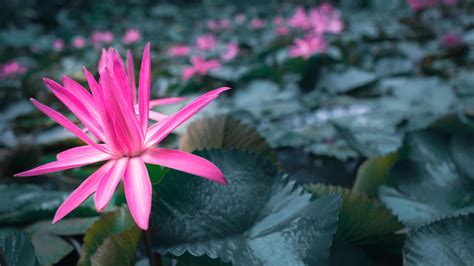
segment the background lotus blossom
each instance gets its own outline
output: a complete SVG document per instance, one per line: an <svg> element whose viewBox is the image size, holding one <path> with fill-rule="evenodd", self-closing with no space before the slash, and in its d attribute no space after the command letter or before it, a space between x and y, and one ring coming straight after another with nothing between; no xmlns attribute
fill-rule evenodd
<svg viewBox="0 0 474 266"><path fill-rule="evenodd" d="M103 45L101 44L109 44L113 42L114 37L113 33L109 31L105 31L101 32L99 31L95 31L97 32L93 32L91 36L91 40L94 47L99 48Z"/></svg>
<svg viewBox="0 0 474 266"><path fill-rule="evenodd" d="M55 40L54 38L53 45L53 50L56 51L62 51L64 48L64 40L60 38L56 38Z"/></svg>
<svg viewBox="0 0 474 266"><path fill-rule="evenodd" d="M232 43L234 42L230 43L226 46L226 50L221 56L222 60L224 61L228 61L232 60L238 55L239 51L239 47L237 43Z"/></svg>
<svg viewBox="0 0 474 266"><path fill-rule="evenodd" d="M141 32L137 29L128 29L125 33L122 38L122 42L127 45L132 44L138 42L141 38Z"/></svg>
<svg viewBox="0 0 474 266"><path fill-rule="evenodd" d="M189 54L191 50L189 46L182 44L177 44L172 46L168 49L168 53L171 57L172 56L180 57L189 55Z"/></svg>
<svg viewBox="0 0 474 266"><path fill-rule="evenodd" d="M265 25L265 21L260 18L253 18L250 23L250 28L255 29L260 29L264 27Z"/></svg>
<svg viewBox="0 0 474 266"><path fill-rule="evenodd" d="M304 30L309 29L307 28L311 27L311 24L308 17L307 18L306 12L303 7L299 6L300 7L297 7L293 15L289 20L288 23L290 26Z"/></svg>
<svg viewBox="0 0 474 266"><path fill-rule="evenodd" d="M14 60L12 60L0 66L0 79L5 79L11 77L13 77L17 75L26 73L27 69L27 68L23 66L18 62Z"/></svg>
<svg viewBox="0 0 474 266"><path fill-rule="evenodd" d="M72 40L72 46L77 49L81 49L81 48L85 47L87 42L85 38L81 36L75 36Z"/></svg>
<svg viewBox="0 0 474 266"><path fill-rule="evenodd" d="M322 37L318 36L314 37L307 37L303 39L297 39L294 41L294 45L290 48L290 52L289 53L291 57L301 57L305 59L308 59L313 55L317 53L321 53L325 51L327 46L326 42L325 41Z"/></svg>
<svg viewBox="0 0 474 266"><path fill-rule="evenodd" d="M97 211L105 210L119 182L123 180L126 199L133 218L141 229L147 230L152 200L151 185L145 163L156 164L193 174L224 184L226 181L221 171L208 160L182 151L160 148L155 147L176 128L219 96L220 93L229 89L225 87L211 91L197 98L181 110L158 123L149 126L150 86L151 76L150 44L147 44L143 54L138 87L138 117L136 114L134 104L134 77L132 77L130 61L124 64L117 51L109 49L105 55L103 68L99 70L100 77L98 83L88 71L84 69L90 92L68 77L63 78L63 86L49 79L44 80L48 87L88 129L99 142L94 141L67 118L58 112L32 98L32 103L45 114L67 129L87 144L67 150L58 154L55 161L15 175L18 176L31 176L60 171L103 161L108 161L85 180L62 204L57 211L52 223L55 223L72 211L95 192L94 200Z"/></svg>
<svg viewBox="0 0 474 266"><path fill-rule="evenodd" d="M215 69L220 67L222 65L216 60L210 60L206 61L204 58L198 57L193 57L191 60L192 66L191 66L184 68L183 72L182 77L183 80L187 80L189 79L196 74L202 75L206 75L211 69Z"/></svg>
<svg viewBox="0 0 474 266"><path fill-rule="evenodd" d="M215 48L217 41L216 37L214 35L210 34L205 34L207 35L201 35L197 37L196 42L197 48L204 51L208 50L211 50Z"/></svg>

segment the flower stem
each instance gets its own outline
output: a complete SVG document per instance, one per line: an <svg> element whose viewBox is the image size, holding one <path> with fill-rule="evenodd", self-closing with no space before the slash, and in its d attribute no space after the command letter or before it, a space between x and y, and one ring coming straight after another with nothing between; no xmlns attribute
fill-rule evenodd
<svg viewBox="0 0 474 266"><path fill-rule="evenodd" d="M143 238L146 250L147 250L151 266L162 266L161 256L157 253L153 252L151 245L151 236L149 232L149 230L144 230L143 233Z"/></svg>

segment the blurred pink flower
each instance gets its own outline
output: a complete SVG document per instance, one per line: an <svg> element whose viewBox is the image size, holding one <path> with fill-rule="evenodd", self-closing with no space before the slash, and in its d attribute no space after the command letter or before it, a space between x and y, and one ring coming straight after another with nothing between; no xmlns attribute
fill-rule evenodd
<svg viewBox="0 0 474 266"><path fill-rule="evenodd" d="M289 31L287 27L283 26L279 26L278 28L277 26L276 33L279 36L285 36L289 34Z"/></svg>
<svg viewBox="0 0 474 266"><path fill-rule="evenodd" d="M318 8L314 8L310 10L310 15L309 17L313 31L316 35L327 33L339 33L343 30L344 26L341 16L340 12L332 7L330 4L324 4Z"/></svg>
<svg viewBox="0 0 474 266"><path fill-rule="evenodd" d="M462 44L463 40L461 36L457 34L453 33L447 33L443 35L440 40L441 45L448 48L458 46L461 44Z"/></svg>
<svg viewBox="0 0 474 266"><path fill-rule="evenodd" d="M190 51L191 50L189 46L180 44L176 44L169 48L168 53L171 56L180 57L189 55Z"/></svg>
<svg viewBox="0 0 474 266"><path fill-rule="evenodd" d="M141 32L137 29L128 29L125 33L122 38L122 42L126 45L132 44L138 42L141 38Z"/></svg>
<svg viewBox="0 0 474 266"><path fill-rule="evenodd" d="M264 27L265 25L265 21L259 18L253 18L250 23L250 28L255 29L260 29Z"/></svg>
<svg viewBox="0 0 474 266"><path fill-rule="evenodd" d="M75 135L87 144L64 151L57 155L57 160L15 175L20 177L40 175L61 171L107 160L99 169L85 180L62 204L58 209L53 220L54 224L71 212L95 192L94 200L97 210L101 211L105 209L119 183L123 179L126 200L131 214L140 229L147 230L152 200L152 187L145 163L160 165L203 177L222 184L226 184L226 180L222 172L211 162L195 155L177 150L155 147L175 129L206 106L229 88L225 87L211 91L199 97L176 113L155 124L149 125L150 85L151 75L150 45L148 43L143 54L138 87L138 116L134 107L134 81L124 64L117 51L109 49L106 55L106 65L100 72L99 83L85 68L84 70L91 92L88 91L78 83L67 77L63 78L64 87L48 78L43 81L52 91L101 143L97 143L70 120L55 110L33 99L33 104L45 114Z"/></svg>
<svg viewBox="0 0 474 266"><path fill-rule="evenodd" d="M273 21L276 26L283 26L285 23L284 19L280 16L276 16Z"/></svg>
<svg viewBox="0 0 474 266"><path fill-rule="evenodd" d="M210 30L214 31L219 29L219 23L215 20L209 20L207 23L207 28Z"/></svg>
<svg viewBox="0 0 474 266"><path fill-rule="evenodd" d="M239 23L239 25L244 23L246 19L246 16L243 14L238 14L237 16L236 14L235 21L238 25Z"/></svg>
<svg viewBox="0 0 474 266"><path fill-rule="evenodd" d="M458 1L456 0L443 0L443 3L448 6L450 6L457 5Z"/></svg>
<svg viewBox="0 0 474 266"><path fill-rule="evenodd" d="M309 29L307 28L311 27L311 23L303 7L299 6L300 7L297 7L292 17L289 19L288 24L293 27L296 28L304 30Z"/></svg>
<svg viewBox="0 0 474 266"><path fill-rule="evenodd" d="M418 11L422 10L425 6L425 0L407 0L407 3L412 10L413 11Z"/></svg>
<svg viewBox="0 0 474 266"><path fill-rule="evenodd" d="M222 65L216 60L210 60L206 61L206 60L200 57L193 57L191 60L192 66L187 67L183 69L182 79L185 81L189 79L196 74L198 74L202 76L207 74L211 69L216 69L220 67Z"/></svg>
<svg viewBox="0 0 474 266"><path fill-rule="evenodd" d="M62 51L64 48L64 40L60 38L56 38L55 40L54 38L53 45L53 50L56 51Z"/></svg>
<svg viewBox="0 0 474 266"><path fill-rule="evenodd" d="M323 37L319 36L314 36L312 37L307 37L303 39L297 39L295 40L293 45L290 49L289 54L292 57L301 57L305 59L309 59L313 54L325 52L327 45Z"/></svg>
<svg viewBox="0 0 474 266"><path fill-rule="evenodd" d="M75 36L74 38L73 36L72 42L72 46L75 48L80 49L84 47L85 47L86 43L86 39L84 37L80 36Z"/></svg>
<svg viewBox="0 0 474 266"><path fill-rule="evenodd" d="M226 48L226 51L221 55L221 59L224 61L228 61L232 60L238 55L239 51L239 47L237 43L229 43Z"/></svg>
<svg viewBox="0 0 474 266"><path fill-rule="evenodd" d="M425 6L429 8L432 8L436 6L437 4L437 0L425 0Z"/></svg>
<svg viewBox="0 0 474 266"><path fill-rule="evenodd" d="M231 24L230 20L226 19L221 19L219 23L220 24L220 28L223 29L229 29L231 28Z"/></svg>
<svg viewBox="0 0 474 266"><path fill-rule="evenodd" d="M97 31L92 33L91 40L94 46L94 47L99 48L103 45L101 44L109 44L113 42L114 37L113 33L109 31L99 32L98 33Z"/></svg>
<svg viewBox="0 0 474 266"><path fill-rule="evenodd" d="M197 37L196 43L197 47L201 50L211 50L215 48L217 41L216 37L214 35L210 34L205 34L207 35L201 35Z"/></svg>
<svg viewBox="0 0 474 266"><path fill-rule="evenodd" d="M14 60L7 62L0 66L0 79L4 79L16 76L17 75L23 74L26 73L27 69L27 68L23 66L18 62Z"/></svg>

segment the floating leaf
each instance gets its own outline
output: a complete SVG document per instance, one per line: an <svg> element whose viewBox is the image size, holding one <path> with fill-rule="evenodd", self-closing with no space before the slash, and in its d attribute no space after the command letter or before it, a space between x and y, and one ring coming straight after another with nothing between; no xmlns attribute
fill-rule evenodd
<svg viewBox="0 0 474 266"><path fill-rule="evenodd" d="M375 196L377 193L379 187L387 182L389 175L390 170L396 162L398 155L397 153L392 153L385 156L369 159L362 163L358 169L356 178L352 189L356 192L363 193L370 196Z"/></svg>
<svg viewBox="0 0 474 266"><path fill-rule="evenodd" d="M322 79L318 86L326 88L332 92L337 93L342 93L350 91L370 84L377 80L376 74L371 73L357 68L351 67L347 69L342 71L333 71L322 74Z"/></svg>
<svg viewBox="0 0 474 266"><path fill-rule="evenodd" d="M363 195L345 188L333 186L328 186L319 184L307 186L307 189L314 194L317 198L332 193L339 193L342 197L343 201L341 210L339 216L339 222L336 235L336 239L349 243L359 245L376 243L384 240L384 237L393 236L395 232L403 228L403 227L391 213L391 212L378 202L377 200L369 198Z"/></svg>
<svg viewBox="0 0 474 266"><path fill-rule="evenodd" d="M257 131L255 128L236 119L229 115L218 115L218 116L207 118L203 118L190 124L187 129L186 133L182 136L180 144L180 149L189 152L196 150L215 148L227 149L232 148L258 152L276 160L276 155L272 149L262 136Z"/></svg>
<svg viewBox="0 0 474 266"><path fill-rule="evenodd" d="M410 266L415 265L439 266L452 265L474 265L474 214L470 214L465 216L452 217L434 222L426 225L410 233L403 250L404 258L404 265Z"/></svg>
<svg viewBox="0 0 474 266"><path fill-rule="evenodd" d="M379 199L406 225L412 227L420 226L428 222L456 214L474 211L474 183L459 172L449 152L449 137L436 131L427 130L407 134L406 143L403 149L406 154L402 159L397 162L390 173L389 186L382 186L379 190ZM474 161L473 154L469 154L470 162Z"/></svg>
<svg viewBox="0 0 474 266"><path fill-rule="evenodd" d="M271 162L256 154L237 150L224 151L212 150L195 153L212 161L222 170L229 182L227 186L220 185L198 177L171 170L161 183L156 187L152 215L152 224L156 235L153 239L153 248L163 255L167 254L178 257L189 254L201 261L207 257L214 259L218 258L224 262L231 262L236 265L253 265L257 264L278 265L327 265L332 238L337 226L337 220L340 204L340 197L336 195L328 195L316 201L310 202L311 195L299 188L292 182L285 181Z"/></svg>
<svg viewBox="0 0 474 266"><path fill-rule="evenodd" d="M18 265L25 266L34 266L38 265L35 256L34 248L26 234L23 232L16 232L5 236L0 237L0 265L10 265L14 266Z"/></svg>
<svg viewBox="0 0 474 266"><path fill-rule="evenodd" d="M79 265L96 265L94 262L102 262L98 265L118 265L113 263L122 258L121 265L131 265L133 261L136 250L137 244L134 240L138 241L140 231L136 225L129 212L126 208L122 207L112 212L104 213L87 231L85 237ZM123 248L120 253L116 251ZM130 257L132 260L124 260Z"/></svg>

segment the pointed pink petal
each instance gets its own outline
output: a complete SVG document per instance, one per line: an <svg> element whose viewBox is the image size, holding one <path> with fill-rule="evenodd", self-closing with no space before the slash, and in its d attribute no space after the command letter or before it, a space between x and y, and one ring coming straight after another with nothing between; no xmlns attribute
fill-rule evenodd
<svg viewBox="0 0 474 266"><path fill-rule="evenodd" d="M73 210L83 203L92 193L96 191L97 186L103 176L109 172L113 165L113 163L106 163L84 181L77 189L72 192L69 196L61 205L58 209L53 219L53 224L57 222L68 214Z"/></svg>
<svg viewBox="0 0 474 266"><path fill-rule="evenodd" d="M76 125L61 114L53 109L47 106L32 98L30 99L32 103L42 112L49 117L68 130L76 136L87 144L93 146L99 150L105 152L107 151L104 147L97 144L78 127Z"/></svg>
<svg viewBox="0 0 474 266"><path fill-rule="evenodd" d="M99 116L96 107L95 103L90 93L83 87L78 83L70 78L66 76L62 76L62 80L65 88L70 91L74 95L82 102L91 115L92 118L96 120Z"/></svg>
<svg viewBox="0 0 474 266"><path fill-rule="evenodd" d="M83 71L86 77L87 82L92 93L93 97L94 101L95 99L95 98L100 96L101 90L98 83L97 82L92 74L84 67L83 66ZM96 103L97 105L97 100Z"/></svg>
<svg viewBox="0 0 474 266"><path fill-rule="evenodd" d="M143 53L142 61L140 71L140 76L138 94L138 98L140 123L143 133L145 134L148 127L149 110L150 96L150 76L151 68L150 47L150 43L147 43Z"/></svg>
<svg viewBox="0 0 474 266"><path fill-rule="evenodd" d="M57 154L57 160L71 159L72 158L87 156L91 156L91 157L99 155L103 153L104 152L100 151L93 146L87 145L83 145L85 146L80 146L69 149L61 152ZM101 146L105 146L105 144L98 144Z"/></svg>
<svg viewBox="0 0 474 266"><path fill-rule="evenodd" d="M196 71L195 67L191 66L192 67L188 67L183 70L182 79L184 81L186 81L192 77L196 72Z"/></svg>
<svg viewBox="0 0 474 266"><path fill-rule="evenodd" d="M98 68L99 74L102 73L102 72L105 68L107 64L107 52L103 47L102 50L101 56L98 63Z"/></svg>
<svg viewBox="0 0 474 266"><path fill-rule="evenodd" d="M172 115L167 118L164 123L158 123L149 128L149 133L146 137L146 146L149 147L153 146L158 143L171 133L175 129L195 114L201 110L205 107L211 102L218 97L221 92L231 89L227 87L222 87L209 92L202 95L183 108L179 111Z"/></svg>
<svg viewBox="0 0 474 266"><path fill-rule="evenodd" d="M150 110L149 115L150 120L158 121L162 121L164 119L168 117L168 116L158 112L152 111L151 112Z"/></svg>
<svg viewBox="0 0 474 266"><path fill-rule="evenodd" d="M202 177L223 184L227 184L224 174L211 162L201 157L192 154L177 150L158 148L150 148L146 153L142 155L143 160L147 163L160 165Z"/></svg>
<svg viewBox="0 0 474 266"><path fill-rule="evenodd" d="M112 159L111 155L105 153L101 153L93 157L89 156L85 156L65 159L58 161L54 161L35 168L21 173L15 174L15 176L22 177L40 175L65 170L82 166L102 161Z"/></svg>
<svg viewBox="0 0 474 266"><path fill-rule="evenodd" d="M137 95L135 80L134 65L133 61L133 57L130 51L127 51L126 62L127 70L127 74L130 85L130 89L131 88L133 93L134 105L136 104L137 99Z"/></svg>
<svg viewBox="0 0 474 266"><path fill-rule="evenodd" d="M142 230L148 230L148 225L151 207L152 197L152 189L151 184L147 170L142 158L138 157L131 158L124 176L124 187L126 199L132 216L137 224Z"/></svg>
<svg viewBox="0 0 474 266"><path fill-rule="evenodd" d="M106 175L104 175L98 185L96 193L94 199L95 205L97 210L100 211L104 210L109 202L127 167L129 161L128 157L124 157L115 161L111 171Z"/></svg>
<svg viewBox="0 0 474 266"><path fill-rule="evenodd" d="M172 104L186 100L188 98L182 97L167 97L169 98L164 98L152 100L150 101L149 108L153 108L157 106Z"/></svg>

